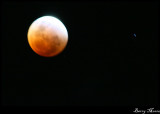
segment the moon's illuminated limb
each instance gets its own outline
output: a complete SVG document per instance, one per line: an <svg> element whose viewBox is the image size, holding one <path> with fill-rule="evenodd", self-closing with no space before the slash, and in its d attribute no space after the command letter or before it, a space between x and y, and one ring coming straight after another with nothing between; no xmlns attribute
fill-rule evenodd
<svg viewBox="0 0 160 114"><path fill-rule="evenodd" d="M33 51L42 56L47 57L51 57L56 55L62 52L66 46L68 41L68 33L66 28L62 22L58 19L54 17L50 16L44 16L35 20L30 26L28 32L28 40L29 44Z"/></svg>

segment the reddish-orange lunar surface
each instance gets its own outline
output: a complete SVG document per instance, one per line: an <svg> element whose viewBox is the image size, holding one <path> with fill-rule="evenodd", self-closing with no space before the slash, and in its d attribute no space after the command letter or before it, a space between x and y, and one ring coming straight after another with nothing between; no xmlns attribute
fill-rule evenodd
<svg viewBox="0 0 160 114"><path fill-rule="evenodd" d="M41 56L48 57L52 57L57 55L63 51L67 44L68 40L68 33L66 28L62 22L56 18L51 16L44 16L40 18L39 18L33 22L29 28L28 33L28 41L30 46L34 52Z"/></svg>

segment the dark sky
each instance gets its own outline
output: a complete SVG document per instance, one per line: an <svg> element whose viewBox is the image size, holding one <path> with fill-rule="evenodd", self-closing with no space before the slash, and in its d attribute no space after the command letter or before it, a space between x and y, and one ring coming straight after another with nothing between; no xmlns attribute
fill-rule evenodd
<svg viewBox="0 0 160 114"><path fill-rule="evenodd" d="M1 54L2 104L5 105L13 105L46 106L65 106L69 105L74 106L137 106L155 105L158 104L158 73L159 75L158 66L158 40L159 11L158 13L159 2L88 2L75 2L71 1L67 2L62 1L60 2L3 2L1 9ZM33 52L28 43L27 36L28 28L35 19L46 15L55 16L61 20L67 28L69 36L69 41L64 51L57 56L50 58L42 57ZM136 33L136 37L132 35Z"/></svg>

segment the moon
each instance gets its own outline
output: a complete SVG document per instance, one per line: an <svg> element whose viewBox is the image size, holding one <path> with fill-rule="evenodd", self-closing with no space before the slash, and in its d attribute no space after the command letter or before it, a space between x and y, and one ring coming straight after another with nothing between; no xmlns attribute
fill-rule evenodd
<svg viewBox="0 0 160 114"><path fill-rule="evenodd" d="M35 20L30 26L28 30L28 35L27 33L28 41L28 42L33 51L39 55L45 57L52 57L57 55L61 53L65 48L68 42L68 33L66 28L64 24L58 19L52 16L44 16Z"/></svg>

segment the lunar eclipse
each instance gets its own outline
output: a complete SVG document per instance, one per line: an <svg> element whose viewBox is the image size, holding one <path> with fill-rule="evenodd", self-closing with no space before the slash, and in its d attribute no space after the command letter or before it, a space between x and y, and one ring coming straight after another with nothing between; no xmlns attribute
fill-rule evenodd
<svg viewBox="0 0 160 114"><path fill-rule="evenodd" d="M83 107L103 107L106 112L110 111L105 107L121 107L118 111L132 111L137 107L134 107L129 110L121 110L122 106L145 106L149 105L155 107L158 103L160 96L158 91L159 79L159 22L159 2L132 2L122 1L114 2L96 1L92 2L58 1L27 1L23 2L17 1L5 1L1 3L1 90L1 98L3 109L7 110L7 106L13 106L13 110L18 106L25 106L30 107L34 106L57 107L55 108L49 108L53 111L59 107Z"/></svg>
<svg viewBox="0 0 160 114"><path fill-rule="evenodd" d="M29 28L28 33L28 41L30 46L34 52L41 56L48 57L52 57L57 55L61 52L63 51L67 44L68 40L68 33L66 28L62 22L58 19L54 17L50 16L43 16L34 21Z"/></svg>

